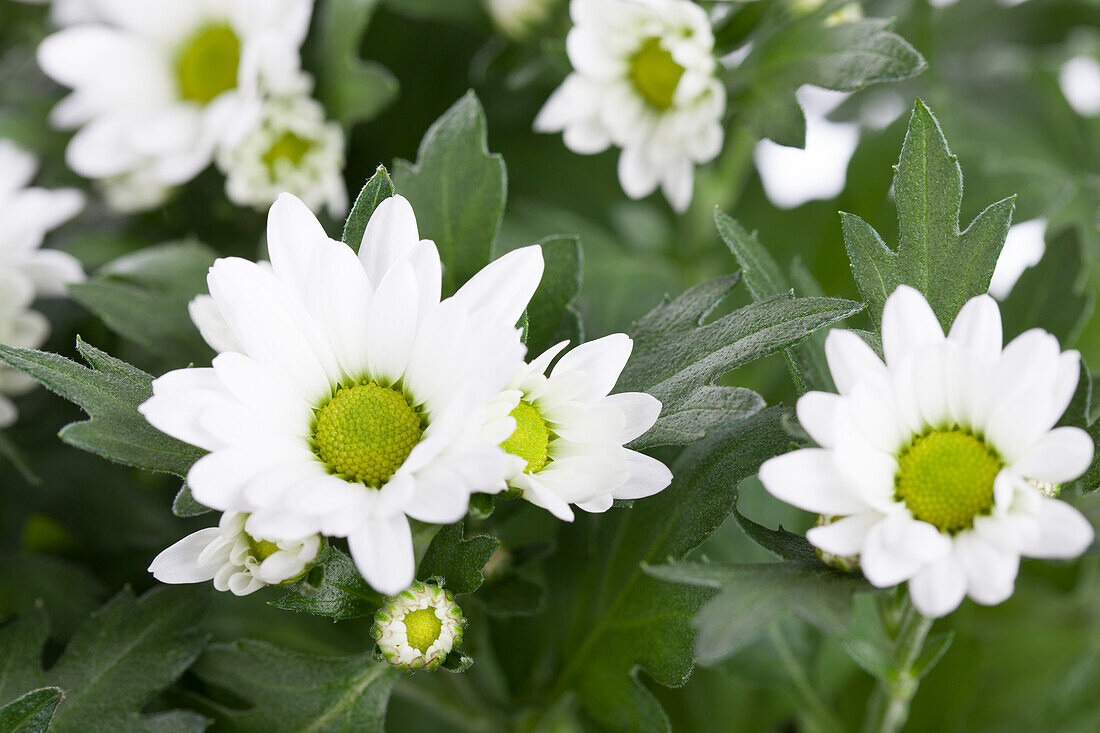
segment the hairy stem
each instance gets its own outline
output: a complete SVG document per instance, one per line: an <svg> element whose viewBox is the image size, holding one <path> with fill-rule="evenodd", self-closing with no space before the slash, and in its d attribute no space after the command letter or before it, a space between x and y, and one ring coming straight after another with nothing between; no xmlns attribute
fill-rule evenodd
<svg viewBox="0 0 1100 733"><path fill-rule="evenodd" d="M771 625L769 632L770 637L792 685L794 692L801 703L807 723L812 726L812 730L823 731L830 733L843 733L844 729L832 711L822 699L810 681L802 665L794 653L779 625L776 623Z"/></svg>
<svg viewBox="0 0 1100 733"><path fill-rule="evenodd" d="M880 680L869 702L864 729L865 733L895 733L901 729L908 717L910 704L917 691L920 679L915 668L934 620L920 614L905 595L902 600L900 612L892 619L884 615L884 624L889 630L894 624L890 622L897 618L892 661L893 676L889 679Z"/></svg>

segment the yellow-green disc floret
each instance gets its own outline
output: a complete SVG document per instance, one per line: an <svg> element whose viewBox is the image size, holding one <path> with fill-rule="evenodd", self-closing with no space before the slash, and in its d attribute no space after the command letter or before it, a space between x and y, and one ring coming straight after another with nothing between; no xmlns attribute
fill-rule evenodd
<svg viewBox="0 0 1100 733"><path fill-rule="evenodd" d="M945 533L953 533L972 527L974 518L990 511L994 503L993 483L1003 464L997 453L980 438L964 430L953 429L929 432L916 438L898 457L899 469L896 479L896 497L905 503L916 519L930 523Z"/></svg>
<svg viewBox="0 0 1100 733"><path fill-rule="evenodd" d="M297 166L313 145L310 141L302 138L292 132L288 131L281 136L263 156L262 160L268 168L274 168L277 161L283 159L289 161L291 165Z"/></svg>
<svg viewBox="0 0 1100 733"><path fill-rule="evenodd" d="M672 106L674 94L685 69L675 61L670 52L663 47L658 38L649 38L631 60L630 77L638 91L654 108L665 110Z"/></svg>
<svg viewBox="0 0 1100 733"><path fill-rule="evenodd" d="M316 451L321 460L334 472L349 479L374 487L382 486L401 465L421 438L423 431L421 417L400 391L370 382L339 389L330 401L317 411L313 438Z"/></svg>
<svg viewBox="0 0 1100 733"><path fill-rule="evenodd" d="M429 607L408 612L404 617L403 621L406 631L406 639L411 646L419 650L422 654L426 654L431 646L439 637L442 627L442 621L438 618L434 607Z"/></svg>
<svg viewBox="0 0 1100 733"><path fill-rule="evenodd" d="M535 407L522 400L510 414L516 421L517 427L511 436L501 444L502 448L509 453L524 459L527 463L525 473L536 473L544 468L548 460L548 447L550 440L550 431L546 422Z"/></svg>
<svg viewBox="0 0 1100 733"><path fill-rule="evenodd" d="M252 555L257 561L262 562L280 550L276 543L265 540L261 540L254 538L250 535L246 535L249 547Z"/></svg>
<svg viewBox="0 0 1100 733"><path fill-rule="evenodd" d="M202 29L192 36L179 53L176 68L181 98L205 104L224 92L237 87L241 48L240 40L234 30L227 25L211 25Z"/></svg>

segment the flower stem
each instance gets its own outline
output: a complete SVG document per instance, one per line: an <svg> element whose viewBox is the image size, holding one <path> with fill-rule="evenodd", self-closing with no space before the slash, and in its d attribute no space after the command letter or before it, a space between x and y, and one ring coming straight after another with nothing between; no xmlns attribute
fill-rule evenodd
<svg viewBox="0 0 1100 733"><path fill-rule="evenodd" d="M892 663L893 676L888 679L880 679L878 685L869 702L864 728L865 733L895 733L900 730L908 718L910 705L919 685L919 676L915 668L934 620L922 615L913 607L907 595L903 595L900 611L895 617L897 621ZM884 610L884 622L888 629L893 625Z"/></svg>
<svg viewBox="0 0 1100 733"><path fill-rule="evenodd" d="M844 728L814 688L800 662L795 655L779 625L775 623L769 628L769 634L774 646L792 684L794 691L799 698L809 719L805 721L809 729L831 733L843 733Z"/></svg>

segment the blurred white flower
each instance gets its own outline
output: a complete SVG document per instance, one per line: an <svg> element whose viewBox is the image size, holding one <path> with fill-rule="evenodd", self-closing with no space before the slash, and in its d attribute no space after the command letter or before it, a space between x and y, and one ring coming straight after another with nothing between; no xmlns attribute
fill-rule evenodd
<svg viewBox="0 0 1100 733"><path fill-rule="evenodd" d="M105 182L108 204L126 210L146 209L161 202L169 188L189 181L210 163L217 145L237 142L259 114L262 92L295 93L307 83L300 69L299 49L309 25L313 0L164 0L154 3L143 0L96 0L101 22L73 24L47 37L38 48L38 62L52 79L74 90L54 108L50 121L59 128L78 129L65 151L68 164L78 174Z"/></svg>
<svg viewBox="0 0 1100 733"><path fill-rule="evenodd" d="M75 23L97 20L99 16L96 7L97 0L17 0L29 4L50 5L51 19L56 26L63 26Z"/></svg>
<svg viewBox="0 0 1100 733"><path fill-rule="evenodd" d="M338 123L326 120L323 105L308 96L297 95L289 97L273 97L265 102L255 126L246 132L239 144L222 145L217 154L217 165L227 177L226 190L228 198L239 205L267 209L283 191L294 194L317 214L326 206L331 217L339 217L347 212L348 198L342 174L345 162L343 130Z"/></svg>
<svg viewBox="0 0 1100 733"><path fill-rule="evenodd" d="M543 262L538 246L515 251L489 264L451 297L440 301L441 265L435 243L420 239L411 205L398 195L381 202L368 223L358 255L346 244L329 239L311 211L290 194L282 194L268 216L269 267L232 257L216 261L208 279L214 303L239 350L222 350L210 368L177 369L153 381L153 396L139 408L154 427L211 452L192 465L187 479L196 500L218 510L248 512L247 533L274 540L297 540L315 533L347 538L352 556L363 577L381 593L397 593L412 582L415 564L409 518L431 523L453 523L466 514L470 493L499 491L509 458L499 446L509 432L485 438L475 433L485 407L506 386L525 352L515 326L541 279Z"/></svg>
<svg viewBox="0 0 1100 733"><path fill-rule="evenodd" d="M758 142L754 152L754 160L766 194L771 202L781 208L794 208L812 200L833 198L843 192L849 163L859 141L859 123L835 123L828 120L827 115L851 95L846 93L805 85L796 92L806 118L806 136L804 149L785 147L767 139Z"/></svg>
<svg viewBox="0 0 1100 733"><path fill-rule="evenodd" d="M668 468L658 460L623 446L651 429L661 412L661 403L649 394L628 392L609 395L632 351L632 340L624 334L615 334L579 345L561 357L547 377L544 372L569 342L561 342L519 369L508 388L490 407L490 419L507 413L517 425L502 447L516 458L508 477L508 485L522 492L524 498L567 522L575 519L570 503L588 512L605 512L616 499L632 500L652 495L668 487L673 476Z"/></svg>
<svg viewBox="0 0 1100 733"><path fill-rule="evenodd" d="M1088 433L1076 427L1055 427L1074 395L1081 367L1077 351L1061 352L1056 337L1038 328L1027 331L1002 348L1000 308L988 294L973 298L961 308L947 336L922 294L903 284L887 299L882 318L883 361L855 332L833 329L826 340L826 358L840 394L808 392L796 403L799 422L820 447L801 449L764 462L758 476L769 493L795 506L833 519L806 532L808 541L828 555L857 556L866 579L876 587L889 587L907 581L914 606L925 616L942 616L954 610L966 595L986 606L999 603L1011 596L1021 557L1076 558L1091 545L1095 532L1086 518L1069 504L1050 497L1050 485L1068 483L1090 467L1095 445Z"/></svg>
<svg viewBox="0 0 1100 733"><path fill-rule="evenodd" d="M552 12L564 0L483 0L483 4L495 26L504 34L518 40L525 39L549 19Z"/></svg>
<svg viewBox="0 0 1100 733"><path fill-rule="evenodd" d="M567 36L567 51L574 70L550 97L533 123L537 132L562 132L565 145L576 154L596 154L613 145L622 148L618 166L619 179L625 193L633 199L644 198L659 187L677 212L686 211L693 194L694 166L714 159L721 150L724 135L721 121L726 105L726 92L715 75L714 38L706 10L687 0L571 0L570 12L574 25Z"/></svg>
<svg viewBox="0 0 1100 733"><path fill-rule="evenodd" d="M37 171L38 163L34 156L5 139L0 139L0 343L23 348L38 348L49 334L49 323L41 314L29 309L35 298L63 296L68 283L83 281L84 274L79 261L67 253L41 248L47 233L75 216L84 206L84 194L74 189L50 190L28 186ZM14 423L17 416L15 406L5 395L19 395L33 388L35 382L24 374L0 366L0 429Z"/></svg>
<svg viewBox="0 0 1100 733"><path fill-rule="evenodd" d="M184 538L163 551L154 559L148 569L159 582L174 584L198 583L213 580L216 589L223 592L227 590L238 596L248 595L265 586L290 582L301 576L318 554L322 537L315 535L293 541L270 541L249 535L245 529L249 515L230 511L223 514L217 527L200 530Z"/></svg>
<svg viewBox="0 0 1100 733"><path fill-rule="evenodd" d="M1100 114L1100 57L1082 54L1067 60L1062 66L1059 73L1059 80L1062 91L1071 107L1080 115L1090 117Z"/></svg>
<svg viewBox="0 0 1100 733"><path fill-rule="evenodd" d="M1040 261L1045 251L1045 236L1047 221L1041 217L1014 225L1010 228L990 282L989 293L998 300L1004 300L1009 294L1024 271Z"/></svg>

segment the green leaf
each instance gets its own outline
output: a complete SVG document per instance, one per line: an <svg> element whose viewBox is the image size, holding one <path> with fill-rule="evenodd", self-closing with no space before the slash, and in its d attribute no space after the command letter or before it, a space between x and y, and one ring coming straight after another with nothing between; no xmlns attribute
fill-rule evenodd
<svg viewBox="0 0 1100 733"><path fill-rule="evenodd" d="M530 325L527 344L529 357L534 357L561 340L574 340L575 336L562 336L572 328L571 319L576 318L576 312L569 309L581 287L582 265L582 251L579 238L575 236L551 236L540 241L545 265L543 277L527 309Z"/></svg>
<svg viewBox="0 0 1100 733"><path fill-rule="evenodd" d="M860 311L862 304L840 299L778 296L743 307L712 322L704 321L738 282L738 275L728 275L694 287L675 299L659 305L633 326L634 352L620 379L618 389L624 391L645 391L660 399L664 408L654 428L631 445L632 449L665 444L685 444L700 438L713 428L753 414L763 407L763 399L744 388L718 386L713 383L723 374L769 354L791 347L821 328Z"/></svg>
<svg viewBox="0 0 1100 733"><path fill-rule="evenodd" d="M377 206L385 199L394 195L396 191L388 172L383 165L379 165L372 177L366 182L358 195L346 220L342 235L342 241L358 253L368 223Z"/></svg>
<svg viewBox="0 0 1100 733"><path fill-rule="evenodd" d="M913 666L912 672L917 680L922 679L931 671L947 652L955 638L955 631L947 631L933 634L928 637L919 656Z"/></svg>
<svg viewBox="0 0 1100 733"><path fill-rule="evenodd" d="M210 701L206 703L217 718L220 729L235 731L307 731L314 733L332 731L383 732L387 702L398 672L387 662L375 662L370 653L346 657L320 657L289 650L260 641L242 640L227 644L212 644L192 670L207 684L229 692L248 702L250 707L243 710Z"/></svg>
<svg viewBox="0 0 1100 733"><path fill-rule="evenodd" d="M4 733L45 733L49 728L58 705L64 697L64 692L58 687L47 687L29 692L0 709L0 730Z"/></svg>
<svg viewBox="0 0 1100 733"><path fill-rule="evenodd" d="M801 19L780 11L754 35L752 50L742 64L727 74L735 90L745 88L740 97L734 96L746 124L762 137L767 137L782 145L804 147L805 122L794 92L804 84L845 91L855 91L876 83L899 81L919 74L927 65L923 58L905 39L890 31L891 21L873 18L832 25L825 25L825 17L845 3L831 2Z"/></svg>
<svg viewBox="0 0 1100 733"><path fill-rule="evenodd" d="M372 615L382 603L383 597L373 590L360 575L351 558L344 552L330 545L322 554L315 565L302 580L288 588L286 595L268 604L282 609L331 617L335 621Z"/></svg>
<svg viewBox="0 0 1100 733"><path fill-rule="evenodd" d="M471 91L466 94L430 127L420 143L416 165L402 160L395 161L393 177L398 189L410 202L416 214L421 236L434 240L439 249L444 269L444 291L451 294L490 261L493 244L503 216L506 193L506 172L502 156L488 152L485 115L476 95Z"/></svg>
<svg viewBox="0 0 1100 733"><path fill-rule="evenodd" d="M880 324L884 302L900 283L911 285L924 294L944 327L949 327L958 311L968 299L986 292L1012 218L1015 199L1010 197L989 206L963 231L958 230L962 195L962 173L933 114L919 99L912 114L894 179L894 193L899 215L899 242L897 250L891 250L869 224L853 214L841 213L845 242L859 290L870 304L872 319Z"/></svg>
<svg viewBox="0 0 1100 733"><path fill-rule="evenodd" d="M609 730L645 732L670 730L668 720L658 702L637 679L637 669L644 669L653 680L672 688L685 684L693 668L693 615L714 593L712 589L662 582L643 573L642 566L680 559L700 545L723 521L733 507L739 482L757 471L761 461L785 451L790 443L780 424L781 411L772 408L689 447L674 465L674 482L668 489L628 510L612 510L595 525L595 536L563 543L558 559L574 587L548 596L567 607L543 615L543 623L559 624L572 617L574 634L556 651L568 650L566 667L559 676L556 693L572 690L595 720Z"/></svg>
<svg viewBox="0 0 1100 733"><path fill-rule="evenodd" d="M32 689L55 685L66 691L64 699L57 708L50 731L54 733L69 731L153 731L158 726L140 712L149 699L177 679L196 659L204 643L198 625L204 605L195 591L160 587L137 599L127 588L98 610L79 629L57 662L46 673L41 670L42 647L49 633L45 614L33 611L0 629L0 704L4 704Z"/></svg>
<svg viewBox="0 0 1100 733"><path fill-rule="evenodd" d="M1094 305L1092 293L1084 292L1080 282L1083 265L1077 230L1070 227L1051 239L1039 264L1025 270L1001 306L1002 319L1006 341L1030 328L1042 328L1056 336L1063 347L1072 344L1092 314Z"/></svg>
<svg viewBox="0 0 1100 733"><path fill-rule="evenodd" d="M103 320L113 331L139 344L170 363L183 366L212 353L189 318L187 305L194 296L207 291L206 276L217 253L196 241L157 245L118 259L103 267L86 282L71 285L69 291L74 299Z"/></svg>
<svg viewBox="0 0 1100 733"><path fill-rule="evenodd" d="M173 514L178 517L188 517L199 516L214 511L194 499L189 487L185 483L177 493L173 501L172 508Z"/></svg>
<svg viewBox="0 0 1100 733"><path fill-rule="evenodd" d="M816 549L806 540L804 535L793 533L786 530L781 526L776 530L772 530L749 519L735 509L734 518L750 538L760 546L780 558L786 560L808 563L814 563L817 559Z"/></svg>
<svg viewBox="0 0 1100 733"><path fill-rule="evenodd" d="M374 118L395 99L399 90L399 84L395 76L380 63L359 59L360 43L377 5L377 0L328 0L321 4L314 19L312 37L316 40L312 48L317 70L317 97L324 105L329 114L347 127Z"/></svg>
<svg viewBox="0 0 1100 733"><path fill-rule="evenodd" d="M16 553L0 553L0 618L23 613L41 607L50 615L52 631L66 638L71 635L90 613L99 607L108 591L104 583L82 567L60 558L48 555Z"/></svg>
<svg viewBox="0 0 1100 733"><path fill-rule="evenodd" d="M796 560L784 562L725 566L702 563L674 563L646 568L649 575L666 581L719 589L720 593L702 608L695 620L699 630L696 640L696 654L703 664L712 664L728 657L756 638L780 615L792 613L830 634L842 634L851 623L853 594L871 588L861 576L831 569L815 559L811 561Z"/></svg>
<svg viewBox="0 0 1100 733"><path fill-rule="evenodd" d="M460 522L442 527L432 540L416 574L423 580L436 576L444 578L444 587L456 594L473 593L485 580L482 570L501 543L495 537L481 535L468 539L464 539L464 523Z"/></svg>
<svg viewBox="0 0 1100 733"><path fill-rule="evenodd" d="M77 339L77 349L92 368L88 368L55 354L0 345L0 361L31 376L52 391L80 406L92 419L67 425L58 435L66 443L123 464L184 476L192 464L203 455L203 451L161 433L151 426L137 410L138 406L152 396L152 376Z"/></svg>

